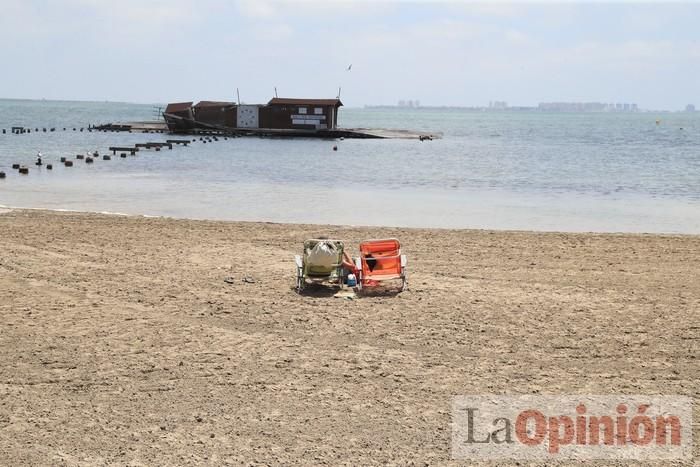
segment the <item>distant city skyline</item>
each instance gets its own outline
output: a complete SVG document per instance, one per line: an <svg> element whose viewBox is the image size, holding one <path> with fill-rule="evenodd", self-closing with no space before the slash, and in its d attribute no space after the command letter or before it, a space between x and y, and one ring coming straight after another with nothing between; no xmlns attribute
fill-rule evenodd
<svg viewBox="0 0 700 467"><path fill-rule="evenodd" d="M0 95L10 98L115 101L150 103L197 100L235 100L237 88L243 101L253 103L267 102L276 88L281 97L335 97L339 92L344 104L353 108L373 103L392 105L400 100L419 100L421 105L478 106L497 100L516 106L535 106L542 102L635 102L642 109L679 110L700 101L696 77L700 76L700 33L695 23L700 16L700 3L599 3L565 2L557 3L352 1L186 0L64 0L48 2L37 0L3 0L0 28L4 65L0 80Z"/></svg>
<svg viewBox="0 0 700 467"><path fill-rule="evenodd" d="M437 105L423 104L417 99L403 99L398 101L395 105L380 104L376 105L366 105L366 107L392 107L405 108L409 109L446 107L457 108L468 108L490 110L525 110L590 112L626 112L669 111L696 112L696 108L694 104L687 104L680 109L658 109L640 108L637 103L617 102L574 102L570 101L566 102L541 102L535 105L518 105L514 106L505 101L489 101L487 105L463 106Z"/></svg>

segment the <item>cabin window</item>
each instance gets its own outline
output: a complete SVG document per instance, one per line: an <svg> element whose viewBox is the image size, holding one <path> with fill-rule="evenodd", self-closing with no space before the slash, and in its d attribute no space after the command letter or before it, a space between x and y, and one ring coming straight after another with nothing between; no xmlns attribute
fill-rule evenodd
<svg viewBox="0 0 700 467"><path fill-rule="evenodd" d="M307 108L305 107L299 107L298 109L298 113L301 114L307 114Z"/></svg>
<svg viewBox="0 0 700 467"><path fill-rule="evenodd" d="M323 113L323 109L319 107L316 107L314 110L314 114L318 115L322 115Z"/></svg>

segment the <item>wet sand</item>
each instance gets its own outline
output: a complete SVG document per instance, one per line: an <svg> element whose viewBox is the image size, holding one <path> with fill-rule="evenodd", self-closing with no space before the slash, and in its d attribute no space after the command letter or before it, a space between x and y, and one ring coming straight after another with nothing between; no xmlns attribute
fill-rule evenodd
<svg viewBox="0 0 700 467"><path fill-rule="evenodd" d="M0 464L83 465L181 465L190 463L345 464L459 464L450 460L450 406L455 394L678 394L698 398L700 338L700 236L583 234L375 228L196 221L37 211L10 211L0 215ZM320 235L343 239L352 253L365 238L398 237L409 260L409 290L403 293L345 299L319 288L302 297L295 292L293 259L304 239Z"/></svg>

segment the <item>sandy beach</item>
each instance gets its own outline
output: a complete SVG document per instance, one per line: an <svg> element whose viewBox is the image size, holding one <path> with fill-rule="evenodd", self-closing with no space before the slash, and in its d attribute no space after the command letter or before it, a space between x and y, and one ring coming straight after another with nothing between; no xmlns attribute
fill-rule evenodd
<svg viewBox="0 0 700 467"><path fill-rule="evenodd" d="M700 375L700 236L546 233L349 227L201 221L15 210L0 215L0 465L54 465L313 464L461 464L450 459L451 400L459 394L678 394L698 399ZM340 298L320 288L303 297L295 292L293 255L300 253L303 240L321 235L344 240L353 254L364 238L399 237L408 256L409 290L401 294Z"/></svg>

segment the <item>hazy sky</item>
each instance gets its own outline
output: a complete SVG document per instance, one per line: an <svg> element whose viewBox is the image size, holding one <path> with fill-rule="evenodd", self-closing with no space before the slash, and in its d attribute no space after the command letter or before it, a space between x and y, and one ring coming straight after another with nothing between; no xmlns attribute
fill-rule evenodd
<svg viewBox="0 0 700 467"><path fill-rule="evenodd" d="M424 105L487 105L490 100L505 100L511 105L535 105L541 101L579 101L634 102L644 108L679 109L690 103L700 104L700 3L652 3L548 2L535 4L495 2L307 1L300 2L255 0L0 0L0 93L1 97L127 101L148 103L206 99L234 100L237 87L244 102L266 103L277 86L280 97L335 97L339 85L345 105L394 104L401 99L418 99Z"/></svg>

